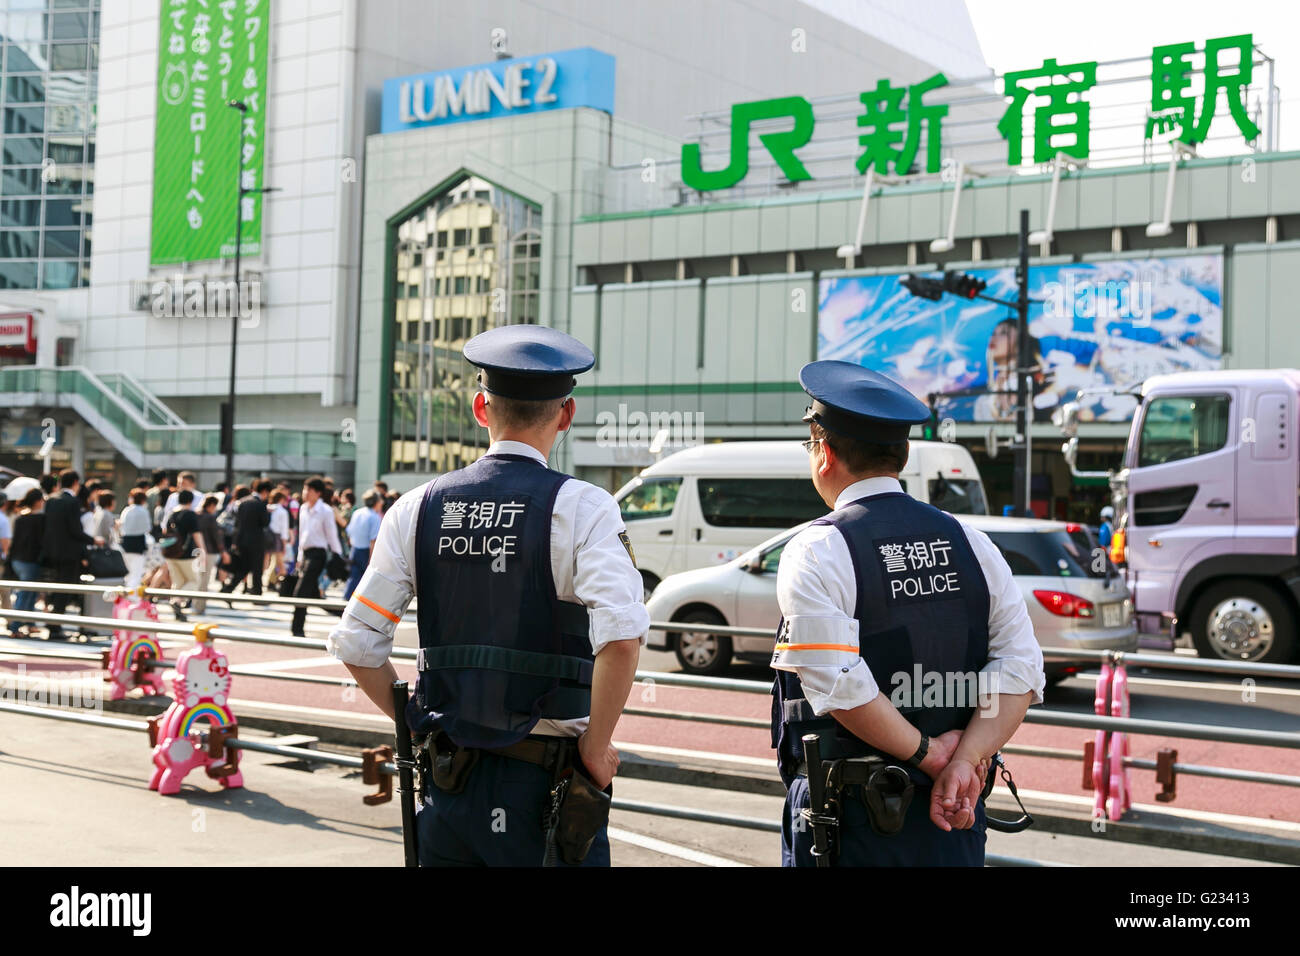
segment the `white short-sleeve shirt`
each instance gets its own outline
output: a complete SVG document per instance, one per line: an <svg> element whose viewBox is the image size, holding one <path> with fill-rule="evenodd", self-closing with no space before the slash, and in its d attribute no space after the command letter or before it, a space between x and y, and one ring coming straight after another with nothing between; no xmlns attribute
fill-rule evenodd
<svg viewBox="0 0 1300 956"><path fill-rule="evenodd" d="M848 710L872 701L881 691L860 652L856 614L857 586L852 558L840 530L832 525L812 525L793 537L783 549L777 576L778 603L785 623L781 643L773 659L772 668L796 672L813 712L822 716L834 710ZM1041 703L1045 682L1043 659L1022 594L1001 552L983 532L962 524L968 541L983 571L989 594L988 661L983 670L999 693L1016 694L1032 692L1032 703ZM836 499L836 512L864 497L903 490L896 478L879 477L862 480L846 487Z"/></svg>
<svg viewBox="0 0 1300 956"><path fill-rule="evenodd" d="M590 639L594 654L614 640L645 640L650 618L643 602L643 582L620 536L626 530L617 504L607 491L572 477L558 489L551 520L551 563L556 595L560 600L587 605ZM415 593L415 530L426 483L401 496L383 516L368 566L340 621L327 638L328 651L336 658L357 666L378 667L390 656L394 630ZM586 729L587 718L568 721L540 721L533 733L577 736ZM510 441L493 442L486 453L523 455L546 465L545 457L531 445Z"/></svg>

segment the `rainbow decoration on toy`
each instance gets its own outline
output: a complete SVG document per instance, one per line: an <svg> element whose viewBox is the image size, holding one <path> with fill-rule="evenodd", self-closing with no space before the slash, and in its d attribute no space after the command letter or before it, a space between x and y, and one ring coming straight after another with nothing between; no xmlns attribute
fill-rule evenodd
<svg viewBox="0 0 1300 956"><path fill-rule="evenodd" d="M112 685L110 699L119 700L124 698L128 690L136 686L146 686L149 694L162 695L164 691L163 677L158 669L146 666L145 661L163 659L158 640L152 634L123 628L115 630L111 646L106 655L105 666L108 673L107 679ZM158 615L153 602L144 597L144 588L138 588L133 591L119 593L113 604L113 618L125 621L131 620L157 622Z"/></svg>
<svg viewBox="0 0 1300 956"><path fill-rule="evenodd" d="M224 747L224 753L214 756L204 747L199 724L206 721L210 735L223 731L232 736L237 724L227 704L231 679L226 657L215 650L209 637L210 624L198 624L194 630L196 646L179 654L173 678L173 702L165 713L150 722L155 741L153 760L155 767L148 786L164 795L178 793L184 776L201 765L209 777L218 780L223 788L242 788L242 775L238 770L238 751Z"/></svg>

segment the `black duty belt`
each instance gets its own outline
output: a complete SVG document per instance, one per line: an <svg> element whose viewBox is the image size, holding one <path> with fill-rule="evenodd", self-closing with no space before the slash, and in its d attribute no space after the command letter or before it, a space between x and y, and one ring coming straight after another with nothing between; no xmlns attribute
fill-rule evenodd
<svg viewBox="0 0 1300 956"><path fill-rule="evenodd" d="M485 752L529 763L550 770L555 768L570 755L576 744L576 738L552 736L532 735L514 744L500 748L485 748Z"/></svg>
<svg viewBox="0 0 1300 956"><path fill-rule="evenodd" d="M864 785L868 783L875 772L885 766L887 762L880 757L864 757L858 758L841 760L838 773L838 781L841 786ZM798 776L807 776L807 762L800 762L796 770Z"/></svg>

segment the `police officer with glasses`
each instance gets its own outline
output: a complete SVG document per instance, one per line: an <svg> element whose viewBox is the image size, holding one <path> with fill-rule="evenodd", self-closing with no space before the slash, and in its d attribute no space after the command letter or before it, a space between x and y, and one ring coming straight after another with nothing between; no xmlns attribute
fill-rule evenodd
<svg viewBox="0 0 1300 956"><path fill-rule="evenodd" d="M906 494L898 478L907 460L909 428L928 419L929 409L898 383L854 363L821 360L804 366L798 379L812 399L806 413L810 470L815 488L832 511L793 537L784 548L776 580L782 619L774 652L773 742L787 791L782 836L784 865L983 865L986 821L981 793L990 760L1017 729L1029 704L1041 702L1044 685L1043 660L1024 601L1005 559L985 534Z"/></svg>
<svg viewBox="0 0 1300 956"><path fill-rule="evenodd" d="M412 732L426 741L421 805L415 823L420 865L610 865L606 825L612 781L620 762L611 740L632 683L649 619L618 506L606 491L546 467L552 447L574 421L574 376L593 367L594 355L583 343L554 329L521 324L488 330L466 343L464 357L480 369L472 413L492 441L483 458L402 495L384 515L366 571L327 643L372 701L393 718L391 686L397 676L389 658L395 631L411 599L418 596L419 670L417 690L406 713Z"/></svg>

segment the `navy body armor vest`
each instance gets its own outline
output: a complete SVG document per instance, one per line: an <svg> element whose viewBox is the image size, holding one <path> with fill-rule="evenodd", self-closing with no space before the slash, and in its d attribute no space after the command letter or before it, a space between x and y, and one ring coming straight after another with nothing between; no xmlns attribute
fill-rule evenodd
<svg viewBox="0 0 1300 956"><path fill-rule="evenodd" d="M856 580L855 617L859 626L859 650L881 691L915 727L931 737L966 726L973 714L978 672L987 664L989 597L986 580L960 523L948 514L898 491L866 497L813 523L837 527L849 548ZM806 700L797 674L778 670L773 688L772 737L783 778L788 786L803 758L802 735L818 732L824 760L876 754L901 765L899 758L878 752L845 729L831 716L817 717ZM927 676L938 674L944 685L925 696ZM907 768L918 784L929 785L929 778L914 768ZM787 632L783 619L777 641Z"/></svg>
<svg viewBox="0 0 1300 956"><path fill-rule="evenodd" d="M441 477L426 489L417 523L415 555L416 594L418 598L419 680L408 718L413 729L421 733L436 725L460 747L498 748L523 740L541 719L565 720L589 716L593 661L586 606L557 599L550 556L552 511L559 488L569 478L524 455L487 455L468 467Z"/></svg>

